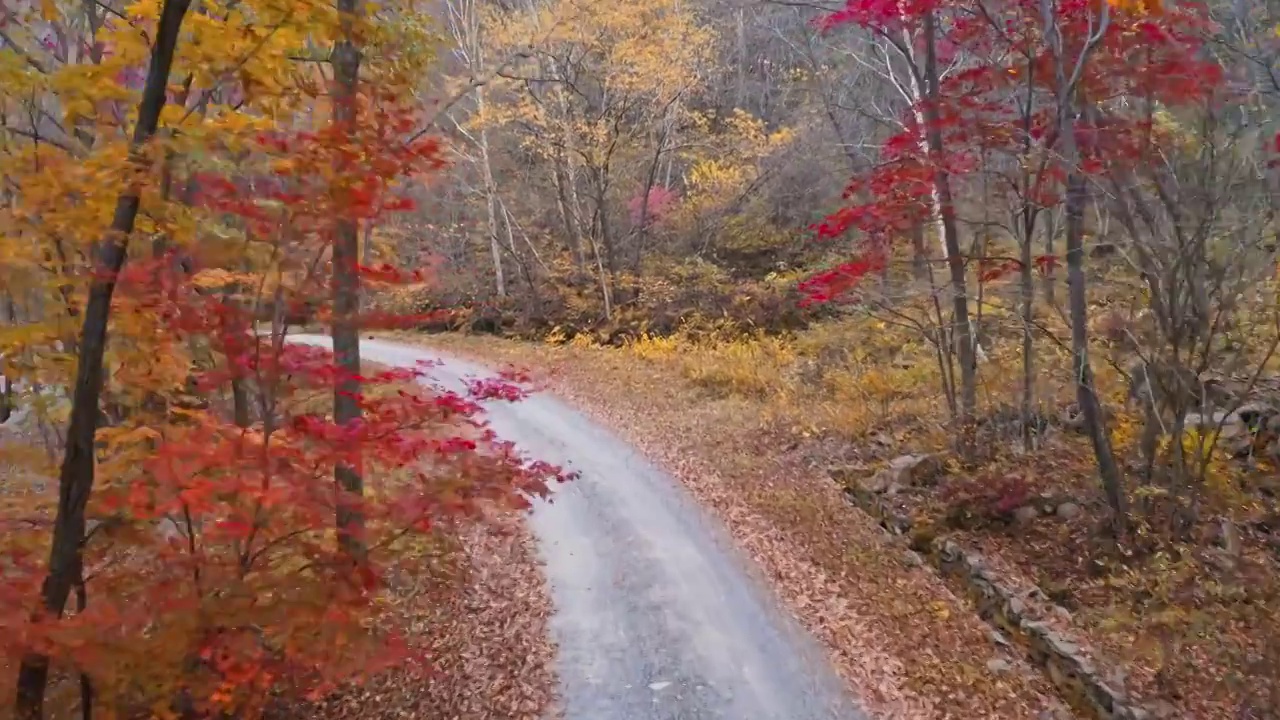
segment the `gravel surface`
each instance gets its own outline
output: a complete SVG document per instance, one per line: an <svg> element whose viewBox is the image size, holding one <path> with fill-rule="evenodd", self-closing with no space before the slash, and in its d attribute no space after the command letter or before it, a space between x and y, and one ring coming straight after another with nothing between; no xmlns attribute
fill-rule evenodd
<svg viewBox="0 0 1280 720"><path fill-rule="evenodd" d="M604 428L548 395L538 394L515 404L489 403L489 419L495 432L532 456L580 472L580 478L557 490L552 503L538 503L530 520L546 569L554 606L550 627L559 652L555 665L565 720L678 720L708 718L743 720L799 720L864 717L847 697L819 647L779 607L763 581L753 575L725 532L689 500L677 483ZM430 374L445 389L460 390L466 378L493 375L482 367L417 347L368 339L361 344L365 359L387 365L412 366L423 361L443 360ZM327 346L326 336L299 335L293 341Z"/></svg>

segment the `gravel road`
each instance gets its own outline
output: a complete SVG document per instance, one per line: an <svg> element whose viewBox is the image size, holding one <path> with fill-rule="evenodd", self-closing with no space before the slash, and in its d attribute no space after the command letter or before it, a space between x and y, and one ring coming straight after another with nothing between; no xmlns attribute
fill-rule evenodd
<svg viewBox="0 0 1280 720"><path fill-rule="evenodd" d="M540 393L518 403L488 402L488 416L494 431L526 454L580 472L580 478L557 489L550 503L537 503L530 524L538 539L556 611L550 623L558 649L557 669L565 720L767 720L866 719L847 697L819 647L786 615L722 530L696 507L674 480L606 430L548 394ZM458 391L466 378L492 376L485 368L417 347L367 339L362 344L362 357L387 366L413 366L424 360L443 362L431 371L435 384ZM328 346L327 336L299 335L293 341Z"/></svg>

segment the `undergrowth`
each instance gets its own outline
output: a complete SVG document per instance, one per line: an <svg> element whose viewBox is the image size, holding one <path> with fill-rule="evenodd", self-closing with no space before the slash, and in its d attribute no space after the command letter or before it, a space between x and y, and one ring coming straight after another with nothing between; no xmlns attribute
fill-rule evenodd
<svg viewBox="0 0 1280 720"><path fill-rule="evenodd" d="M1087 438L1059 426L1062 413L1074 400L1067 326L1061 316L1042 317L1033 370L1036 411L1056 424L1049 439L1030 455L1022 452L1019 429L1000 424L1019 417L1023 374L1020 331L1016 317L992 313L984 334L978 419L987 446L980 463L957 472L955 464L938 491L907 499L944 528L960 504L982 508L955 529L984 550L1003 554L1027 576L1048 585L1046 593L1077 610L1080 624L1100 634L1107 649L1148 670L1147 683L1185 682L1201 657L1257 678L1258 645L1241 631L1262 632L1259 616L1279 606L1275 565L1251 551L1239 566L1226 571L1214 563L1213 520L1194 538L1172 538L1161 523L1161 488L1138 480L1129 468L1128 492L1136 509L1132 547L1122 550L1099 536L1095 526L1105 515ZM694 320L665 335L643 333L625 343L621 351L641 362L673 369L710 398L751 401L765 421L801 443L827 441L855 448L870 472L900 453L949 452L954 438L937 351L920 332L867 315L851 315L792 333L723 333ZM1126 465L1137 456L1142 417L1126 401L1127 379L1120 366L1122 358L1103 338L1094 342L1096 373L1117 455ZM1219 456L1209 464L1201 490L1206 518L1223 517L1246 523L1262 511L1257 495L1241 491L1245 476L1259 468ZM1052 517L1029 529L1015 521L1013 510L1051 497L1056 502L1070 501L1090 509L1073 523ZM1191 431L1183 440L1189 454L1204 445ZM580 336L569 341L580 349L595 346Z"/></svg>

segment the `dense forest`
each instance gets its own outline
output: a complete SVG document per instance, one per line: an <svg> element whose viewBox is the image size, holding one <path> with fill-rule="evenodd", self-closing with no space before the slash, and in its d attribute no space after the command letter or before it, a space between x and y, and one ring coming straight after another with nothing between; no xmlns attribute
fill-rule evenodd
<svg viewBox="0 0 1280 720"><path fill-rule="evenodd" d="M874 651L911 646L870 703L913 717L1022 717L1022 698L1052 687L1077 717L1273 718L1280 712L1280 183L1280 4L1272 0L831 0L431 0L427 3L283 0L0 1L0 544L0 687L19 720L72 713L193 718L351 712L421 684L416 717L538 717L548 693L504 691L501 708L476 706L488 686L550 683L544 650L449 627L462 614L531 639L546 628L493 620L546 614L518 517L566 473L501 443L482 421L481 401L518 400L532 376L600 411L671 465L721 483L686 480L784 587L795 612L855 677L858 642L831 628L841 611L903 630ZM418 384L424 372L361 363L361 340L377 334L517 367L456 395ZM964 648L991 644L977 617L993 622L996 649L1048 667L1046 679L1023 679L1003 657L969 668ZM386 680L424 656L466 682ZM287 340L299 326L330 333L332 354ZM817 610L820 595L856 609Z"/></svg>

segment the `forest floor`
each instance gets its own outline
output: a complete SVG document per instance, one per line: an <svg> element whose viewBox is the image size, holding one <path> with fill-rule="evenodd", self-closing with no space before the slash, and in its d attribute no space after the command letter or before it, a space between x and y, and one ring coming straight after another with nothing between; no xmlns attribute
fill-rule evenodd
<svg viewBox="0 0 1280 720"><path fill-rule="evenodd" d="M829 650L835 664L874 717L1038 718L1071 717L1041 672L1037 671L916 555L850 504L831 468L850 467L869 478L892 457L909 452L937 452L915 430L900 424L853 441L795 423L796 413L778 412L787 392L726 392L707 380L703 357L650 356L624 349L527 343L482 336L414 334L397 336L499 368L510 364L529 370L545 388L578 406L667 467L701 503L717 514L775 582L790 608ZM1264 538L1246 537L1244 554L1224 570L1212 536L1126 561L1099 533L1107 515L1082 440L1058 436L1047 450L1029 456L997 458L972 471L949 470L933 489L903 492L896 501L906 513L980 554L1042 623L1065 634L1106 683L1128 691L1155 718L1278 718L1274 645L1280 582ZM987 503L1010 481L1039 518L951 525L958 494L978 492ZM775 371L760 355L739 357L744 373Z"/></svg>
<svg viewBox="0 0 1280 720"><path fill-rule="evenodd" d="M554 654L547 627L550 605L534 544L522 518L508 514L453 530L451 545L462 552L445 558L420 558L417 571L404 573L394 582L387 612L395 614L397 626L408 628L414 648L427 652L428 666L395 668L380 675L368 683L333 696L315 706L307 706L280 713L277 720L422 720L461 718L481 720L545 720L554 703L555 681L552 665Z"/></svg>

